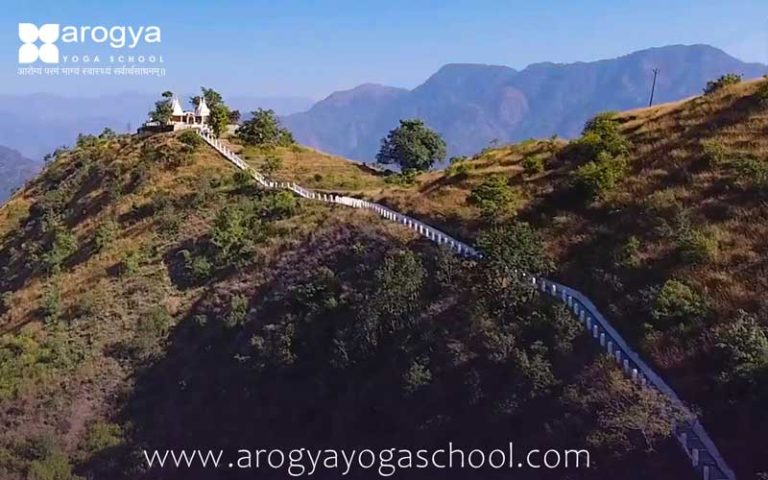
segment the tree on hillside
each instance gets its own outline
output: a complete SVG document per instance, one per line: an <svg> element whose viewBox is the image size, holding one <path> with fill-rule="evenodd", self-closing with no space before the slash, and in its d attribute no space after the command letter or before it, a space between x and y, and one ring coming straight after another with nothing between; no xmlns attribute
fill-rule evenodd
<svg viewBox="0 0 768 480"><path fill-rule="evenodd" d="M204 98L206 104L210 110L210 114L208 122L215 135L219 136L225 131L227 126L230 122L231 113L229 107L224 103L222 95L215 90L204 87L200 87L202 95L194 96L190 100L196 107L199 103L201 98Z"/></svg>
<svg viewBox="0 0 768 480"><path fill-rule="evenodd" d="M171 101L174 94L170 91L166 91L162 93L162 99L156 102L155 103L155 109L149 112L149 116L152 121L162 124L166 123L171 119L172 111L172 106Z"/></svg>
<svg viewBox="0 0 768 480"><path fill-rule="evenodd" d="M522 202L522 198L520 192L508 184L507 178L502 175L490 175L479 185L472 190L466 199L468 203L479 208L483 217L490 220L503 218L504 215L512 212L517 209Z"/></svg>
<svg viewBox="0 0 768 480"><path fill-rule="evenodd" d="M245 144L263 146L287 146L295 143L292 133L281 125L274 111L270 109L258 109L257 111L251 112L252 118L244 122L237 130L237 135Z"/></svg>
<svg viewBox="0 0 768 480"><path fill-rule="evenodd" d="M195 96L190 98L190 101L193 105L197 105L199 102L201 97L206 99L205 101L209 108L215 107L224 103L221 94L214 90L205 87L201 87L201 91L202 95Z"/></svg>
<svg viewBox="0 0 768 480"><path fill-rule="evenodd" d="M381 140L381 148L375 159L382 164L398 164L404 172L413 171L425 171L432 167L434 163L443 160L446 155L446 144L440 135L426 126L423 121L416 119L400 120L400 126L390 131L387 136Z"/></svg>

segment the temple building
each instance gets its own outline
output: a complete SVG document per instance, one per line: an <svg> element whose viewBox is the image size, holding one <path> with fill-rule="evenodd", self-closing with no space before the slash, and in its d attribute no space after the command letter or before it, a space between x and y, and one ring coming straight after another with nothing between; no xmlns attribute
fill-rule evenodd
<svg viewBox="0 0 768 480"><path fill-rule="evenodd" d="M204 125L208 123L208 119L210 115L210 111L205 101L205 98L201 96L199 102L193 111L183 111L178 98L174 96L172 100L172 113L170 122L171 124L194 125Z"/></svg>
<svg viewBox="0 0 768 480"><path fill-rule="evenodd" d="M174 96L171 101L171 115L168 121L164 124L154 121L145 122L143 126L139 129L139 133L146 132L161 132L182 130L192 128L200 128L207 125L210 117L210 110L203 96L199 97L199 102L192 111L184 111L178 98Z"/></svg>

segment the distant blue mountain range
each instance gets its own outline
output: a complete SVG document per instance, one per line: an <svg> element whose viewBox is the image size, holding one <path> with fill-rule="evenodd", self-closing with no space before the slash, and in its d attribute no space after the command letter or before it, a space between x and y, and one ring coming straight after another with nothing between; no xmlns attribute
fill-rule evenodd
<svg viewBox="0 0 768 480"><path fill-rule="evenodd" d="M33 176L40 170L42 163L31 160L25 157L15 150L0 146L0 205L10 196L13 191L23 185L25 181Z"/></svg>
<svg viewBox="0 0 768 480"><path fill-rule="evenodd" d="M567 64L535 63L520 71L504 66L465 64L446 65L413 90L369 84L332 94L305 112L286 116L283 121L293 132L299 142L328 152L363 161L373 161L381 139L401 119L419 117L445 137L451 155L471 154L487 146L494 140L505 142L534 137L548 137L556 134L563 137L577 137L588 118L601 111L631 109L648 105L654 68L660 68L655 99L656 103L671 101L701 93L707 81L731 71L750 79L768 73L766 65L743 62L714 47L703 45L678 45L644 50L614 59Z"/></svg>

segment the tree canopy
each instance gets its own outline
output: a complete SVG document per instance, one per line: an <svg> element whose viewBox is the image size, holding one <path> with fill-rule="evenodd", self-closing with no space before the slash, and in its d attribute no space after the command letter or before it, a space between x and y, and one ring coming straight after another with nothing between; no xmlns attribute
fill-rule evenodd
<svg viewBox="0 0 768 480"><path fill-rule="evenodd" d="M273 110L269 109L260 109L251 112L252 118L243 122L237 131L238 137L245 143L249 145L268 146L284 146L291 145L295 143L292 133L287 129L281 126L280 122Z"/></svg>
<svg viewBox="0 0 768 480"><path fill-rule="evenodd" d="M155 108L148 114L151 120L158 123L163 124L167 123L171 119L172 113L172 105L171 101L173 96L173 93L169 91L162 92L162 99L155 102Z"/></svg>
<svg viewBox="0 0 768 480"><path fill-rule="evenodd" d="M388 133L387 137L381 140L381 148L376 157L377 162L384 164L398 164L404 172L411 171L426 171L436 163L446 158L446 144L439 134L429 128L420 119L410 119L408 120L400 120L400 125Z"/></svg>

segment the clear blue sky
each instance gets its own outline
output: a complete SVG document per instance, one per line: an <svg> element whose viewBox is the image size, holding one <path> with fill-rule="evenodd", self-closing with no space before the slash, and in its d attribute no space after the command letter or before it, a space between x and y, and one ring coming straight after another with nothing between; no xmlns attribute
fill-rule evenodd
<svg viewBox="0 0 768 480"><path fill-rule="evenodd" d="M0 93L44 92L87 95L125 91L153 92L161 90L192 91L203 85L215 87L227 95L323 97L332 91L370 82L412 88L445 63L458 62L501 64L519 68L538 61L571 62L613 57L643 48L672 44L708 43L744 60L768 62L768 1L764 0L525 0L269 0L234 1L144 0L106 1L85 0L3 0L0 24ZM164 79L25 78L17 76L18 22L82 25L159 25L163 31L162 45L152 50L163 55L168 74Z"/></svg>

